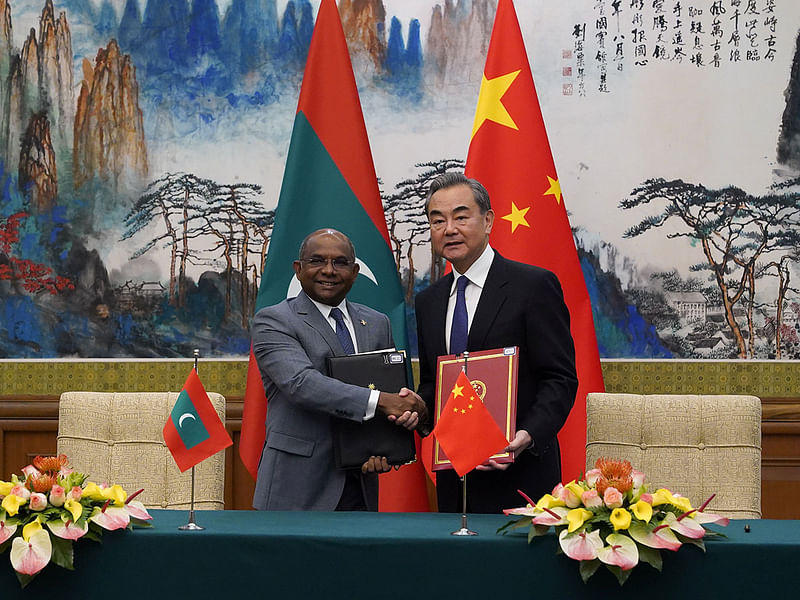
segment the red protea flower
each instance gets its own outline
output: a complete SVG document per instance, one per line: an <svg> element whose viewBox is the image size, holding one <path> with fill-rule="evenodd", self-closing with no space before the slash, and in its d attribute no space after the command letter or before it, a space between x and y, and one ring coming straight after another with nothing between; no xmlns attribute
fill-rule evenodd
<svg viewBox="0 0 800 600"><path fill-rule="evenodd" d="M64 467L68 465L68 459L66 455L62 454L56 456L46 456L48 457L37 456L33 461L33 466L43 473L57 473Z"/></svg>
<svg viewBox="0 0 800 600"><path fill-rule="evenodd" d="M52 488L57 482L57 477L53 474L41 474L31 480L30 486L32 491L46 494L50 492Z"/></svg>
<svg viewBox="0 0 800 600"><path fill-rule="evenodd" d="M613 487L623 494L631 490L633 486L633 468L629 461L623 460L604 458L600 457L596 462L595 466L600 472L596 485L597 492L602 496L608 487Z"/></svg>

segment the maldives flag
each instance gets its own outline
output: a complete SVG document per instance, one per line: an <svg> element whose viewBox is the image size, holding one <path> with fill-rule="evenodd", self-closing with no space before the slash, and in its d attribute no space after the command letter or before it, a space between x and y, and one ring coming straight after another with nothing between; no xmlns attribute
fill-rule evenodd
<svg viewBox="0 0 800 600"><path fill-rule="evenodd" d="M487 461L492 455L501 451L508 446L508 441L486 407L476 394L466 374L462 371L459 375L432 433L436 438L459 476L464 475L479 465Z"/></svg>
<svg viewBox="0 0 800 600"><path fill-rule="evenodd" d="M256 310L297 295L301 288L294 276L292 265L304 236L320 228L334 228L349 236L355 246L360 269L359 275L347 299L367 305L388 315L391 319L394 339L398 348L408 348L403 295L390 243L367 134L344 33L334 0L322 0L312 37L291 138L270 246L256 304ZM259 372L251 351L241 435L240 456L254 479L263 447L267 404ZM424 473L418 462L380 476L380 511L429 511Z"/></svg>
<svg viewBox="0 0 800 600"><path fill-rule="evenodd" d="M559 436L562 455L562 474L565 481L573 479L585 469L586 414L585 401L587 393L605 391L603 382L590 301L569 222L523 40L512 0L499 0L480 91L465 171L467 175L480 181L488 190L496 217L489 243L504 257L549 269L559 277L571 318L571 330L576 349L576 364L579 386L574 407Z"/></svg>
<svg viewBox="0 0 800 600"><path fill-rule="evenodd" d="M162 432L163 438L181 472L183 472L228 446L232 445L232 441L211 402L197 374L193 368L175 403Z"/></svg>

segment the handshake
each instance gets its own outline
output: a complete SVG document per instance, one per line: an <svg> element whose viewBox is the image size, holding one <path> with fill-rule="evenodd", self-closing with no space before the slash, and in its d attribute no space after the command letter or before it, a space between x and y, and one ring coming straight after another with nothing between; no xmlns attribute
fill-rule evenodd
<svg viewBox="0 0 800 600"><path fill-rule="evenodd" d="M397 393L391 393L381 392L378 401L377 409L386 415L388 420L395 422L397 425L402 426L409 430L415 430L419 425L427 422L427 408L420 396L410 389L404 387Z"/></svg>
<svg viewBox="0 0 800 600"><path fill-rule="evenodd" d="M377 410L386 415L387 419L408 430L413 430L427 423L428 418L427 408L424 402L415 392L403 386L398 393L381 392L378 401ZM362 466L362 473L374 472L380 473L389 471L390 467L385 457L371 456Z"/></svg>

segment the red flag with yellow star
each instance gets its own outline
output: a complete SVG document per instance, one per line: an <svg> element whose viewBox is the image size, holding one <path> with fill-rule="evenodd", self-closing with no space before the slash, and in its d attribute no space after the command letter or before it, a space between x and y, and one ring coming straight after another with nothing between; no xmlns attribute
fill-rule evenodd
<svg viewBox="0 0 800 600"><path fill-rule="evenodd" d="M476 394L466 374L462 371L459 375L432 433L436 438L459 476L462 476L508 446L508 442L503 433L483 403Z"/></svg>
<svg viewBox="0 0 800 600"><path fill-rule="evenodd" d="M517 17L511 0L499 0L478 101L465 172L468 176L478 180L487 188L496 217L490 239L491 246L507 258L549 269L559 277L571 318L571 330L576 350L576 365L579 383L575 404L566 423L559 434L562 457L562 474L565 481L575 478L585 468L586 415L585 402L587 393L604 391L604 387L589 296L578 257Z"/></svg>

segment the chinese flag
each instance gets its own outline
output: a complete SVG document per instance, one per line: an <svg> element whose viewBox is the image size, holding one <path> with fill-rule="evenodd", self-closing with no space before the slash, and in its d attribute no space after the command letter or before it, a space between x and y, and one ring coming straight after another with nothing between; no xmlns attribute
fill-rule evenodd
<svg viewBox="0 0 800 600"><path fill-rule="evenodd" d="M177 399L162 432L164 440L181 472L183 472L228 446L232 445L232 441L211 402L195 370L193 368Z"/></svg>
<svg viewBox="0 0 800 600"><path fill-rule="evenodd" d="M585 467L586 417L585 401L587 393L605 391L603 382L590 301L570 226L523 40L512 0L499 0L478 100L465 171L467 176L477 179L487 188L496 215L490 243L500 254L510 259L539 266L553 271L559 277L571 318L571 330L576 349L576 363L579 386L574 407L559 436L562 455L562 474L565 482L575 478Z"/></svg>
<svg viewBox="0 0 800 600"><path fill-rule="evenodd" d="M466 374L462 371L459 375L439 418L432 432L460 477L484 462L494 454L501 451L508 446L508 441L482 402L477 396Z"/></svg>
<svg viewBox="0 0 800 600"><path fill-rule="evenodd" d="M292 132L270 246L256 303L256 310L284 300L294 274L292 263L305 236L314 230L331 227L345 233L352 240L361 261L369 266L371 277L359 276L347 298L369 306L390 316L395 344L399 348L408 348L403 293L393 256L356 84L345 38L335 0L322 0L311 41ZM240 457L254 479L264 444L267 401L259 371L251 350L242 422ZM415 463L379 476L379 507L381 511L423 512L429 510L425 475L421 465Z"/></svg>

